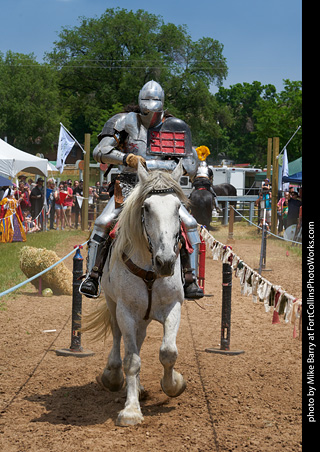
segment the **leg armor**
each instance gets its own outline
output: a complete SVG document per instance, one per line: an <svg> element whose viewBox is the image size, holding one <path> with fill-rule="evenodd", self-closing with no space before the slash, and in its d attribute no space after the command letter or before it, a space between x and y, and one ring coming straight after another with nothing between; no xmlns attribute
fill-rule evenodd
<svg viewBox="0 0 320 452"><path fill-rule="evenodd" d="M111 228L114 224L120 212L121 208L115 208L115 202L113 196L101 214L96 220L91 236L88 243L87 268L86 276L79 289L79 292L90 298L97 298L100 294L101 291L100 286L100 281L103 269L110 243L108 234Z"/></svg>
<svg viewBox="0 0 320 452"><path fill-rule="evenodd" d="M197 230L197 222L194 217L190 214L184 206L181 206L179 211L181 219L185 226L187 230L188 238L193 248L193 253L190 254L186 252L182 254L182 266L184 270L185 276L185 298L200 298L204 296L202 289L197 285L198 266L199 246L201 242L199 234Z"/></svg>

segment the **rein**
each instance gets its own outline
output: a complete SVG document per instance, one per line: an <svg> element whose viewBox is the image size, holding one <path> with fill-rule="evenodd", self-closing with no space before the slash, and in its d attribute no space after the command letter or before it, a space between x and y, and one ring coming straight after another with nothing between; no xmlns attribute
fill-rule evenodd
<svg viewBox="0 0 320 452"><path fill-rule="evenodd" d="M153 285L158 276L156 272L151 270L147 271L139 267L133 262L129 259L127 255L123 252L122 257L124 263L131 273L141 278L145 282L147 290L148 296L148 305L146 313L143 319L148 320L151 309L152 303L152 291ZM155 189L149 192L150 195L155 194L161 194L176 193L171 187L166 189ZM149 251L152 256L152 244L149 236L145 227L144 216L142 212L142 223L144 227L144 231L148 244ZM178 257L181 247L181 243L180 238L177 243L176 254ZM152 257L152 264L153 262L153 255Z"/></svg>

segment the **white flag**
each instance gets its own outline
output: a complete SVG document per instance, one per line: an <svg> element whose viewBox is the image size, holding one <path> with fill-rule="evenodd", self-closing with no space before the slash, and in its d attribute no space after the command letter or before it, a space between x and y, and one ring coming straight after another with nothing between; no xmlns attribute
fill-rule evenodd
<svg viewBox="0 0 320 452"><path fill-rule="evenodd" d="M66 131L62 125L60 127L59 141L58 145L57 158L56 168L62 173L64 168L65 161L67 157L75 143L75 142L71 137Z"/></svg>
<svg viewBox="0 0 320 452"><path fill-rule="evenodd" d="M287 150L285 147L283 155L282 172L282 177L290 175L288 173L288 163ZM282 178L281 177L282 186L282 190L285 191L289 191L289 183L287 182L282 182Z"/></svg>
<svg viewBox="0 0 320 452"><path fill-rule="evenodd" d="M78 202L78 204L81 210L82 204L84 197L83 197L79 195L77 195L76 198Z"/></svg>

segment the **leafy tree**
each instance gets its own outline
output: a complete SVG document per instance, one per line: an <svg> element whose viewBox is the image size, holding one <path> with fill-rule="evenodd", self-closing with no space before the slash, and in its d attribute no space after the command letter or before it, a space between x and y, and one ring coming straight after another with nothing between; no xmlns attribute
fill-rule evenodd
<svg viewBox="0 0 320 452"><path fill-rule="evenodd" d="M232 118L227 126L222 122L222 134L226 139L221 141L220 152L238 162L264 166L266 162L267 138L279 136L281 145L285 145L293 133L301 122L301 82L291 82L286 79L284 91L277 95L274 85L263 85L256 81L251 84L246 83L233 85L228 89L221 87L216 95L218 103L232 113ZM295 151L292 155L292 159L298 158L301 147L301 134L300 139L295 141Z"/></svg>
<svg viewBox="0 0 320 452"><path fill-rule="evenodd" d="M59 93L56 73L47 65L37 63L33 54L27 55L16 53L9 51L6 55L0 54L0 138L7 137L8 142L27 151L35 152L45 152L54 142L59 132L59 122L64 119L59 103Z"/></svg>
<svg viewBox="0 0 320 452"><path fill-rule="evenodd" d="M117 8L107 10L98 18L81 18L80 26L69 29L62 29L53 51L47 54L46 59L50 64L57 67L60 77L60 82L64 103L72 113L72 125L74 132L82 135L84 131L99 133L95 128L106 111L113 111L113 106L117 104L124 105L137 102L139 91L145 82L152 79L158 81L164 88L166 95L165 105L171 112L191 123L194 138L197 142L203 135L206 139L215 133L215 129L209 124L217 108L215 100L209 89L212 83L220 85L227 74L226 61L222 54L223 47L219 42L209 38L203 38L196 42L192 41L185 26L177 26L171 23L165 24L162 18L141 10L135 12ZM103 117L104 121L109 118Z"/></svg>
<svg viewBox="0 0 320 452"><path fill-rule="evenodd" d="M260 147L266 147L267 138L277 136L280 140L280 147L285 146L293 134L302 123L302 83L299 81L284 80L284 90L277 94L273 101L265 101L261 107L255 111L255 118L256 126L255 135L257 143ZM291 142L288 148L288 152L289 160L294 160L300 157L302 152L302 131L300 130Z"/></svg>

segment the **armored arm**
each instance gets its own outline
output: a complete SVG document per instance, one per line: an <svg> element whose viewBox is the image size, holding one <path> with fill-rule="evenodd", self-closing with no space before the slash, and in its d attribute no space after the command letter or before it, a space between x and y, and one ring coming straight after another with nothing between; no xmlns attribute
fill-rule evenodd
<svg viewBox="0 0 320 452"><path fill-rule="evenodd" d="M137 168L139 157L132 154L125 153L121 149L121 143L127 133L126 126L127 114L117 114L106 122L101 133L98 137L99 139L99 143L93 151L93 156L96 161L100 163L104 163L129 166L135 168ZM141 159L143 164L145 159Z"/></svg>
<svg viewBox="0 0 320 452"><path fill-rule="evenodd" d="M117 164L123 164L123 159L126 154L116 149L118 143L114 136L105 136L100 142L93 151L93 156L95 160L99 163Z"/></svg>

